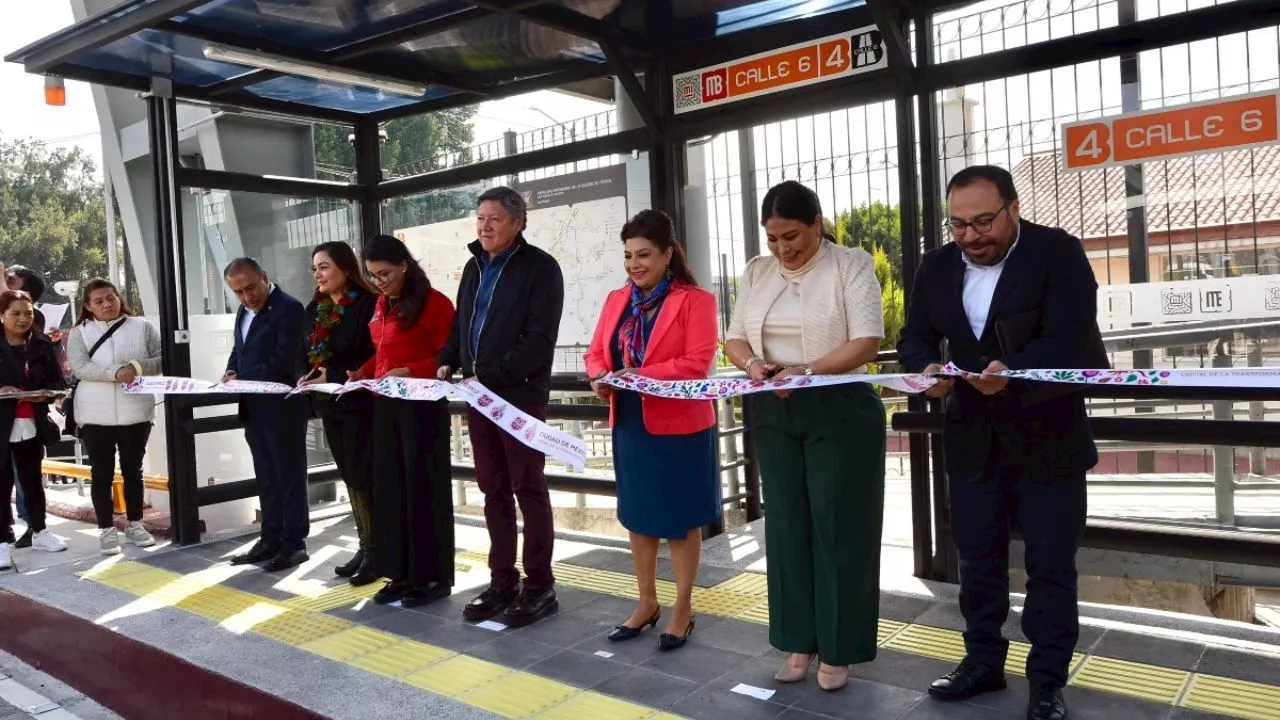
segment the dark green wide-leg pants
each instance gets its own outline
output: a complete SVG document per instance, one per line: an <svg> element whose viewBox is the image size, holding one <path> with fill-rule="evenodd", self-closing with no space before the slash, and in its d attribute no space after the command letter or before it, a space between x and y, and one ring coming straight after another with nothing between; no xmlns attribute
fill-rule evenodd
<svg viewBox="0 0 1280 720"><path fill-rule="evenodd" d="M883 517L886 438L886 417L883 403L872 386L860 383L823 388L802 389L783 399L770 392L749 396L756 449L764 490L771 646L788 653L818 653L821 662L839 666L871 661L876 657L879 598L879 566Z"/></svg>

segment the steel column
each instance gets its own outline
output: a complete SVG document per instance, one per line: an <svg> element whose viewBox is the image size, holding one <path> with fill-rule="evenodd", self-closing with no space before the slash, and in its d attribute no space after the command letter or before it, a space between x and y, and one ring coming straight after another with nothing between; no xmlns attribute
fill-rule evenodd
<svg viewBox="0 0 1280 720"><path fill-rule="evenodd" d="M178 162L176 108L171 85L157 80L146 100L149 141L154 180L156 257L159 270L160 322L163 372L167 375L186 377L191 373L189 337L187 326L180 195L177 179ZM174 541L181 545L200 542L196 459L194 439L188 428L192 415L191 407L176 397L170 397L163 405L171 517Z"/></svg>
<svg viewBox="0 0 1280 720"><path fill-rule="evenodd" d="M356 123L354 127L354 145L356 160L356 178L361 190L361 231L360 246L382 232L381 215L381 205L376 193L377 186L382 180L381 158L380 154L381 142L379 125L375 120L367 119Z"/></svg>

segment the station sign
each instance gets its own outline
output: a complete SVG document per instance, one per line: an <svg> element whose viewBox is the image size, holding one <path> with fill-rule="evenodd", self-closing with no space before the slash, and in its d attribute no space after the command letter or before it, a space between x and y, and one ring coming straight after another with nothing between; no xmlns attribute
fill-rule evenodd
<svg viewBox="0 0 1280 720"><path fill-rule="evenodd" d="M1274 144L1280 141L1280 92L1272 91L1064 124L1062 130L1064 170L1071 172Z"/></svg>
<svg viewBox="0 0 1280 720"><path fill-rule="evenodd" d="M674 77L674 110L676 114L687 113L755 97L887 68L888 60L880 31L873 25L822 38L679 74Z"/></svg>

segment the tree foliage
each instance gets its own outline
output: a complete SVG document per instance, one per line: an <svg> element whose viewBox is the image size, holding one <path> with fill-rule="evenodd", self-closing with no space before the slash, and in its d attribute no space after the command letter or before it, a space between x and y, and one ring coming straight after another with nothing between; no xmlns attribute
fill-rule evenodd
<svg viewBox="0 0 1280 720"><path fill-rule="evenodd" d="M875 264L875 273L881 287L885 337L880 345L884 349L894 349L905 323L905 299L901 274L902 237L899 206L876 202L842 212L827 221L827 229L839 244L863 249L872 254Z"/></svg>
<svg viewBox="0 0 1280 720"><path fill-rule="evenodd" d="M53 294L53 282L65 280L82 280L107 274L106 225L102 182L95 178L94 160L80 147L52 147L30 140L9 141L0 136L0 260L7 265L23 264L44 276L49 286L43 302L60 302Z"/></svg>
<svg viewBox="0 0 1280 720"><path fill-rule="evenodd" d="M392 120L385 125L386 139L381 148L381 165L385 170L410 163L424 163L424 169L426 162L446 152L460 152L470 147L474 140L473 119L476 112L476 106L467 106ZM355 168L355 152L349 137L352 131L348 126L316 124L314 128L316 164L326 166L348 168Z"/></svg>

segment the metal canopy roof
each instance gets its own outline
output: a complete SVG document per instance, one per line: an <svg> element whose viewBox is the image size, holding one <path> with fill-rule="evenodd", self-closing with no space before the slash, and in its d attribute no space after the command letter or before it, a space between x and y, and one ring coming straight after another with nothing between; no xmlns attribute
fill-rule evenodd
<svg viewBox="0 0 1280 720"><path fill-rule="evenodd" d="M6 61L23 63L26 71L145 91L152 89L154 79L172 80L174 97L349 122L365 117L377 120L457 106L614 74L619 66L641 69L653 63L714 57L754 45L746 36L772 34L788 23L861 8L865 0L533 0L130 0L9 55ZM327 70L363 75L365 86L343 77L316 78ZM777 45L792 43L779 31Z"/></svg>

